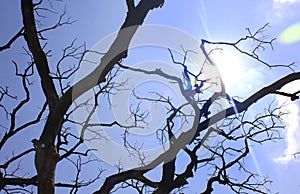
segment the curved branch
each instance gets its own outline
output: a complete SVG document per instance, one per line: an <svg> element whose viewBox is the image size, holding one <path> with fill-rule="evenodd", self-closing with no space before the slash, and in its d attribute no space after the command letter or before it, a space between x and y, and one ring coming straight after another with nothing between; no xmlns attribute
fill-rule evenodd
<svg viewBox="0 0 300 194"><path fill-rule="evenodd" d="M22 13L25 32L24 30L24 36L28 46L33 56L41 81L43 91L47 99L50 109L51 110L53 109L58 99L58 95L54 84L52 79L50 75L50 72L46 55L41 46L38 37L35 23L34 12L34 6L31 0L22 0L21 3Z"/></svg>
<svg viewBox="0 0 300 194"><path fill-rule="evenodd" d="M125 182L127 180L132 178L141 177L141 179L145 179L144 178L142 175L152 169L145 169L143 170L131 170L119 173L111 176L106 179L103 185L98 191L94 192L94 194L104 194L108 193L112 190L114 186L121 182Z"/></svg>

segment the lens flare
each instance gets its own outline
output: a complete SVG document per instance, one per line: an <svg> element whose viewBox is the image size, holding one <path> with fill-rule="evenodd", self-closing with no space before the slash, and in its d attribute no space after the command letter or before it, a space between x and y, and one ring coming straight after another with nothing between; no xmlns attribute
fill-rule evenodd
<svg viewBox="0 0 300 194"><path fill-rule="evenodd" d="M297 23L295 24L291 26L290 26L284 30L281 34L279 38L280 42L285 44L289 44L297 42L300 40L300 23Z"/></svg>

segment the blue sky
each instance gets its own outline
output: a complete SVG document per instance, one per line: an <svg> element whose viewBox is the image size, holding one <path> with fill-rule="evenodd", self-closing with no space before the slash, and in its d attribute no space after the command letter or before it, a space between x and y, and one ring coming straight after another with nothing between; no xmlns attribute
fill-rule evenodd
<svg viewBox="0 0 300 194"><path fill-rule="evenodd" d="M267 51L261 53L262 58L271 63L286 64L295 61L298 66L294 69L299 71L300 55L299 56L300 40L292 43L285 43L280 41L280 37L285 30L291 26L300 22L300 0L249 0L245 1L235 0L222 1L218 0L207 1L199 0L176 0L174 1L166 1L164 6L149 13L144 24L159 24L171 26L183 30L198 39L204 38L213 41L226 41L233 42L246 34L246 27L254 31L265 24L270 23L271 28L266 32L269 36L278 38L274 45L275 51ZM49 39L48 49L52 49L53 56L60 56L62 48L76 37L79 44L85 42L88 48L92 48L98 41L119 29L125 17L126 11L125 1L107 0L98 1L94 0L87 2L66 0L67 15L77 21L70 26L66 26L55 31L46 34ZM299 128L300 122L299 102L295 102L285 107L291 114L283 118L288 127L283 133L285 139L277 143L269 143L265 145L253 147L252 151L247 164L264 175L268 175L274 181L271 187L272 192L296 194L300 189L300 170L299 165L300 160L290 156L295 152L300 151L300 132ZM258 89L287 74L289 70L280 68L271 70L261 64L237 55L233 51L220 56L219 64L225 80L226 86L231 95L246 98ZM0 2L0 25L6 28L1 28L0 45L4 44L11 36L19 30L22 23L20 11L20 1L5 0ZM12 59L18 62L24 61L20 47L23 41L19 40L10 49L0 53L1 68L0 77L1 85L8 84L14 94L23 93L18 91L16 85L20 83L18 79L11 76L14 72ZM22 150L21 141L26 146L31 146L30 142L20 137L38 137L39 133L33 130L26 132L18 137L20 141L18 146L15 142L9 142L7 148ZM190 193L196 192L198 178L191 180ZM299 82L288 85L285 89L290 91L297 89ZM60 11L64 9L64 2L56 2ZM44 99L37 92L32 96L38 100ZM260 105L270 103L270 97L262 101ZM218 187L217 193L224 193L224 187ZM50 24L57 21L54 16L48 20ZM283 103L285 99L277 97L276 102ZM226 65L226 60L231 62L229 69ZM1 122L7 122L1 113ZM128 56L134 58L135 51ZM26 116L21 115L21 119L26 120ZM234 80L232 74L238 75ZM55 63L56 58L50 59ZM28 166L32 166L29 161ZM102 164L107 167L110 165ZM300 31L294 33L300 34Z"/></svg>

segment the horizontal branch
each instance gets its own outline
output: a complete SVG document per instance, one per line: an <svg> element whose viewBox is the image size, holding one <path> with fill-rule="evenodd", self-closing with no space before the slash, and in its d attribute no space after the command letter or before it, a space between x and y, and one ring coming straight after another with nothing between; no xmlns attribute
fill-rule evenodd
<svg viewBox="0 0 300 194"><path fill-rule="evenodd" d="M37 176L35 176L31 178L7 178L3 177L3 175L0 171L0 190L1 190L6 187L4 186L11 185L12 185L24 187L30 185L37 185Z"/></svg>

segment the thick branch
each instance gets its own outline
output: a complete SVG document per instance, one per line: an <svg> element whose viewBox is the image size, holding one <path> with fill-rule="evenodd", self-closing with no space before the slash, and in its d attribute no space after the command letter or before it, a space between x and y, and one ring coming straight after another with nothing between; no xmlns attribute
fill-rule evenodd
<svg viewBox="0 0 300 194"><path fill-rule="evenodd" d="M109 71L113 69L114 65L118 63L121 59L127 57L127 51L129 44L135 33L139 25L143 25L142 24L145 18L149 11L153 9L158 7L163 4L164 0L156 0L150 1L142 0L136 7L132 12L128 12L127 16L115 40L108 51L101 60L101 62L96 69L87 76L81 80L67 91L61 98L56 106L53 114L50 114L45 126L45 129L42 134L41 139L45 144L47 140L52 145L54 141L59 129L60 124L62 121L63 116L76 98L80 96L90 89L101 83L105 82L107 80L105 78Z"/></svg>
<svg viewBox="0 0 300 194"><path fill-rule="evenodd" d="M5 178L1 176L3 176L1 172L0 173L0 190L1 190L7 185L17 185L23 187L29 185L37 185L37 176L35 176L31 178Z"/></svg>
<svg viewBox="0 0 300 194"><path fill-rule="evenodd" d="M58 95L55 88L52 78L50 76L50 72L46 55L42 49L38 37L35 22L34 13L33 8L34 10L33 4L31 0L22 0L21 2L24 27L25 28L24 35L25 39L30 50L33 55L36 66L40 77L43 90L44 93L47 99L50 109L51 110L53 109L58 99Z"/></svg>
<svg viewBox="0 0 300 194"><path fill-rule="evenodd" d="M138 177L143 177L142 175L152 169L145 169L143 170L131 170L119 173L120 174L113 175L107 178L104 183L100 190L99 190L93 193L96 194L105 194L110 193L110 192L113 188L113 187L119 183L124 182L129 179L134 179Z"/></svg>
<svg viewBox="0 0 300 194"><path fill-rule="evenodd" d="M133 11L134 7L135 9L134 0L126 0L127 8L128 8L128 12L129 12Z"/></svg>
<svg viewBox="0 0 300 194"><path fill-rule="evenodd" d="M298 80L300 79L300 72L296 73L294 73L290 74L263 88L242 102L235 102L236 109L238 113L242 112L246 110L253 104L257 102L257 101L270 94L276 93L276 91L283 87L285 85L293 81ZM198 125L196 136L198 136L200 132L206 129L209 125L217 122L223 119L224 118L235 114L235 111L233 107L231 107L218 113L202 122Z"/></svg>

